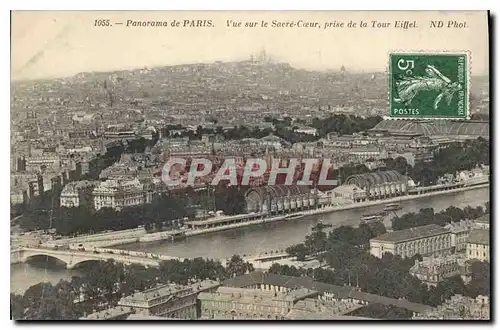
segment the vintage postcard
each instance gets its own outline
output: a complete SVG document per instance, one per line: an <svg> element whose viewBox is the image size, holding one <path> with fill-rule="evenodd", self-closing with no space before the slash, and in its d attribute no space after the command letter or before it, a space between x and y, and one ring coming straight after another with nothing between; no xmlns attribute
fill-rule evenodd
<svg viewBox="0 0 500 330"><path fill-rule="evenodd" d="M77 11L15 11L11 13L11 100L10 227L11 319L16 320L354 320L490 320L490 186L489 13L485 11Z"/></svg>

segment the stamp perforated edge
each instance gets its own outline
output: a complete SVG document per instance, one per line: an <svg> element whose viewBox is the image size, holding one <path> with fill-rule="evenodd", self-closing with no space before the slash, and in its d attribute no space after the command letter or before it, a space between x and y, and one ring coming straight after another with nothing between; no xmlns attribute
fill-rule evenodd
<svg viewBox="0 0 500 330"><path fill-rule="evenodd" d="M432 50L434 49L426 50L404 50L394 49L387 53L388 58L386 71L387 75L387 85L388 89L387 93L388 105L388 109L390 114L391 90L392 90L391 83L391 54L416 54L414 55L422 54L426 55L443 54L448 54L450 55L455 54L459 55L463 54L466 55L467 61L467 91L466 95L467 99L467 113L465 118L433 117L392 117L389 115L383 117L384 120L412 120L416 121L427 120L438 120L459 121L470 120L470 104L471 82L471 70L472 56L470 50Z"/></svg>

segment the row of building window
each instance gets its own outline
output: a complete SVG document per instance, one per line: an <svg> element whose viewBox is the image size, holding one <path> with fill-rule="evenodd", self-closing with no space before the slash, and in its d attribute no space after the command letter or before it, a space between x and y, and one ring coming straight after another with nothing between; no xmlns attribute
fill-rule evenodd
<svg viewBox="0 0 500 330"><path fill-rule="evenodd" d="M474 251L469 251L469 256L474 256L479 257L480 256L480 252L479 251L475 251L475 255L474 255ZM483 252L482 255L483 258L487 257L486 256L486 252Z"/></svg>
<svg viewBox="0 0 500 330"><path fill-rule="evenodd" d="M218 316L222 316L225 319L233 319L231 320L239 319L243 320L250 319L266 319L285 320L285 316L275 315L267 314L268 315L260 314L254 314L240 313L238 314L234 311L230 312L228 311L226 312L222 312L218 313L216 312L209 314L210 318L214 319Z"/></svg>
<svg viewBox="0 0 500 330"><path fill-rule="evenodd" d="M480 248L478 249L484 248L485 245L481 244L477 244L469 243L470 248Z"/></svg>
<svg viewBox="0 0 500 330"><path fill-rule="evenodd" d="M203 303L204 307L217 310L227 310L231 309L235 310L260 311L268 311L272 309L277 310L275 309L279 308L283 309L287 307L285 302L282 303L283 306L266 306L254 304L243 304L232 302L205 301Z"/></svg>

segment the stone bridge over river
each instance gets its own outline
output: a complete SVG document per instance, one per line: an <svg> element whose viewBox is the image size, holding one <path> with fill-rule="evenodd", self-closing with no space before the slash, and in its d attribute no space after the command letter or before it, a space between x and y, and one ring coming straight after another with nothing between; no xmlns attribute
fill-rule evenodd
<svg viewBox="0 0 500 330"><path fill-rule="evenodd" d="M67 268L70 269L75 267L83 263L93 261L104 261L110 259L127 264L137 263L146 266L158 266L160 261L173 259L182 260L182 259L174 257L134 251L107 249L97 248L91 251L51 249L47 248L22 248L11 251L11 263L26 262L35 257L42 256L53 258L61 261L65 263Z"/></svg>
<svg viewBox="0 0 500 330"><path fill-rule="evenodd" d="M95 248L90 251L70 249L63 249L36 247L37 248L22 247L17 249L11 250L11 264L28 262L31 259L38 257L44 257L56 259L66 264L67 269L71 269L86 262L103 261L110 259L126 264L140 264L148 267L152 266L157 267L161 261L168 260L179 260L183 262L184 258L173 257L164 255L143 252L104 248ZM257 267L262 263L280 260L288 257L287 253L277 251L253 256L243 256L242 259L246 262L254 263ZM221 263L225 268L229 259L220 259Z"/></svg>

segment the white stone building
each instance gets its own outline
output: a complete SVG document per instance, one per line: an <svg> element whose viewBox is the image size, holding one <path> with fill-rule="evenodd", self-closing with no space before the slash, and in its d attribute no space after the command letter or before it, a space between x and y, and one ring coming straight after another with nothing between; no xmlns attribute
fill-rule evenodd
<svg viewBox="0 0 500 330"><path fill-rule="evenodd" d="M214 291L220 286L219 282L208 280L185 286L171 284L169 285L162 285L158 287L139 292L123 298L118 303L119 306L129 307L133 309L136 314L147 316L156 316L180 319L196 319L199 317L197 309L197 298L200 293L205 292L210 292Z"/></svg>
<svg viewBox="0 0 500 330"><path fill-rule="evenodd" d="M388 155L386 151L380 148L354 147L356 148L350 148L348 153L348 157L349 161L354 162L362 162L371 159L379 160L380 159L388 158Z"/></svg>
<svg viewBox="0 0 500 330"><path fill-rule="evenodd" d="M466 247L466 241L471 231L474 227L474 222L467 220L462 220L458 222L452 222L446 225L445 228L450 229L452 243L452 247L455 247L455 251L465 251Z"/></svg>
<svg viewBox="0 0 500 330"><path fill-rule="evenodd" d="M104 207L108 207L119 210L124 207L139 205L146 203L146 200L144 192L144 185L136 178L134 179L113 179L102 182L96 187L94 189L92 193L95 209L98 210Z"/></svg>
<svg viewBox="0 0 500 330"><path fill-rule="evenodd" d="M61 167L61 159L57 154L53 153L44 153L41 155L35 155L26 158L26 168L29 172L29 170L40 170L44 168L46 169L59 170Z"/></svg>
<svg viewBox="0 0 500 330"><path fill-rule="evenodd" d="M407 301L404 299L391 298L363 292L358 288L350 286L340 286L314 281L314 279L306 276L295 277L257 271L225 280L222 286L229 287L244 288L265 291L276 295L276 296L293 292L300 288L316 292L318 295L312 298L306 297L297 301L293 306L291 311L293 315L288 314L285 318L295 319L305 314L297 310L305 310L302 302L307 300L314 301L314 304L323 305L329 310L330 315L326 315L327 319L332 319L332 313L337 315L333 318L338 318L343 314L347 314L352 311L365 305L373 303L399 307L412 311L414 315L432 310L432 307ZM322 315L313 311L313 313L307 313L309 317Z"/></svg>
<svg viewBox="0 0 500 330"><path fill-rule="evenodd" d="M255 289L228 287L219 287L216 292L210 293L201 293L197 296L201 303L201 318L211 320L276 320L284 320L286 316L297 301L311 297L316 297L318 292L303 288L287 292L278 292L266 291Z"/></svg>
<svg viewBox="0 0 500 330"><path fill-rule="evenodd" d="M306 134L316 136L318 133L316 128L305 126L300 126L302 127L297 127L294 131L298 133Z"/></svg>
<svg viewBox="0 0 500 330"><path fill-rule="evenodd" d="M410 258L417 254L424 256L442 256L449 255L452 249L451 236L450 230L434 224L417 227L386 233L370 240L370 253L380 259L384 253L391 253L394 255L399 255L403 258Z"/></svg>
<svg viewBox="0 0 500 330"><path fill-rule="evenodd" d="M66 184L61 192L60 199L60 207L71 207L88 206L93 207L92 193L93 189L100 183L97 181L74 181Z"/></svg>
<svg viewBox="0 0 500 330"><path fill-rule="evenodd" d="M435 286L444 279L458 275L460 275L464 272L465 268L464 260L460 260L455 254L450 256L433 258L435 257L424 257L422 261L416 260L414 265L410 268L409 273L429 285Z"/></svg>
<svg viewBox="0 0 500 330"><path fill-rule="evenodd" d="M490 234L489 230L481 229L475 229L471 231L471 232L466 242L466 256L468 260L474 259L490 262Z"/></svg>

